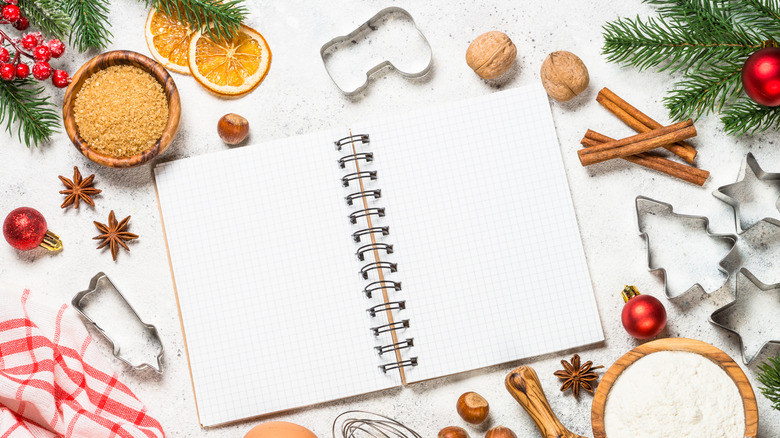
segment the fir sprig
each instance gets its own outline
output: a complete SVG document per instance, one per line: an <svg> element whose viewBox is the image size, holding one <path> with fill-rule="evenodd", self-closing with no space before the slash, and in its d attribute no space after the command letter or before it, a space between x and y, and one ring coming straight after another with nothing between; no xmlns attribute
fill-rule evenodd
<svg viewBox="0 0 780 438"><path fill-rule="evenodd" d="M742 64L731 64L723 66L713 66L707 70L701 70L690 74L684 79L678 82L663 100L673 120L682 120L694 115L698 115L721 111L734 97L742 89L741 76Z"/></svg>
<svg viewBox="0 0 780 438"><path fill-rule="evenodd" d="M738 135L760 132L771 127L779 127L780 108L764 108L747 99L742 93L741 68L748 56L764 46L767 41L780 39L780 0L643 0L658 7L658 17L642 19L621 18L603 26L604 44L602 52L610 61L643 69L656 68L660 71L681 72L685 77L676 84L664 100L672 118L676 121L720 111L727 133Z"/></svg>
<svg viewBox="0 0 780 438"><path fill-rule="evenodd" d="M108 0L64 0L64 5L67 12L72 18L69 41L79 52L83 52L89 49L105 49L111 41L112 35L109 30L110 24L108 20L109 8L109 4Z"/></svg>
<svg viewBox="0 0 780 438"><path fill-rule="evenodd" d="M37 146L41 143L49 140L52 135L56 132L60 123L59 113L56 106L46 96L42 96L45 87L30 87L35 82L31 79L10 81L0 81L0 125L5 122L7 132L11 133L13 122L18 122L16 136L28 146L33 145Z"/></svg>
<svg viewBox="0 0 780 438"><path fill-rule="evenodd" d="M773 403L773 408L780 411L780 356L776 356L768 359L768 362L764 362L757 368L761 371L757 377L759 381L763 386L761 389L762 393Z"/></svg>
<svg viewBox="0 0 780 438"><path fill-rule="evenodd" d="M219 40L232 38L238 31L248 12L242 0L230 0L226 1L216 0L143 0L148 4L169 16L177 18L181 22L189 24L194 29L206 31L214 39Z"/></svg>
<svg viewBox="0 0 780 438"><path fill-rule="evenodd" d="M35 26L48 36L58 38L64 40L70 30L70 17L62 6L61 2L57 0L18 0L18 6L21 10L22 14Z"/></svg>

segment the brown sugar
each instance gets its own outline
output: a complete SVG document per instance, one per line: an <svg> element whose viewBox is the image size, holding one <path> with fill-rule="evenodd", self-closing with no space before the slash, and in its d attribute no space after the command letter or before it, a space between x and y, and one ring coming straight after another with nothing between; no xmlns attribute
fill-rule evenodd
<svg viewBox="0 0 780 438"><path fill-rule="evenodd" d="M152 147L162 135L168 120L168 103L162 86L154 77L140 68L128 65L117 65L95 72L86 79L75 100L74 107L75 119L79 134L93 150L110 156L125 157L135 155Z"/></svg>

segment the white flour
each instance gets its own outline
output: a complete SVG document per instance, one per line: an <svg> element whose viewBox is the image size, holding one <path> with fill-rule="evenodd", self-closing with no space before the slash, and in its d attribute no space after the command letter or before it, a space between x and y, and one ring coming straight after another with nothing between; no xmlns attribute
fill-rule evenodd
<svg viewBox="0 0 780 438"><path fill-rule="evenodd" d="M743 406L737 387L731 379L719 366L703 356L693 353L677 351L665 351L651 354L640 359L623 371L610 390L605 407L605 430L608 438L743 438L745 420Z"/></svg>

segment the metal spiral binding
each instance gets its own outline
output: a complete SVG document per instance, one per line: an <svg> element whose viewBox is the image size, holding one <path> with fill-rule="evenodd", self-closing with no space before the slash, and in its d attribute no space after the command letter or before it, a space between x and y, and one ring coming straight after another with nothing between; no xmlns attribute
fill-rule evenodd
<svg viewBox="0 0 780 438"><path fill-rule="evenodd" d="M389 352L393 352L405 348L409 348L413 346L413 338L407 338L409 339L392 344L383 346L379 346L375 347L375 348L380 356L385 353Z"/></svg>
<svg viewBox="0 0 780 438"><path fill-rule="evenodd" d="M377 171L361 169L361 164L374 162L374 152L359 152L356 146L371 143L367 134L356 134L337 140L335 144L337 150L341 151L343 146L347 146L348 153L336 161L341 169L346 169L348 164L354 163L354 172L346 174L341 178L342 186L349 187L354 183L358 185L359 191L347 195L345 199L348 206L352 206L357 202L360 207L349 214L348 219L351 224L357 224L360 218L365 218L367 226L352 233L353 242L360 243L364 237L370 238L370 242L358 248L356 254L358 260L365 261L367 253L382 251L386 254L393 254L393 244L378 242L375 235L389 236L389 226L374 226L371 219L385 217L385 207L368 207L367 199L372 198L376 201L381 198L381 189L368 189L365 185L378 179ZM413 338L399 340L394 332L410 327L409 319L393 320L389 313L406 309L406 300L397 300L383 302L366 310L372 318L384 313L388 314L388 323L370 328L375 337L383 333L393 333L393 343L375 347L379 356L388 353L394 353L396 361L378 366L383 372L418 365L418 357L401 358L399 350L413 348ZM363 266L359 273L367 281L371 271L378 271L380 280L369 282L362 291L368 299L373 298L375 292L382 292L387 301L388 291L397 292L401 291L401 283L385 279L386 273L397 272L397 264L389 261L376 260Z"/></svg>
<svg viewBox="0 0 780 438"><path fill-rule="evenodd" d="M339 164L340 168L344 169L347 163L351 161L357 161L362 159L366 162L373 162L373 152L361 152L363 153L358 153L347 155L339 159L337 162Z"/></svg>
<svg viewBox="0 0 780 438"><path fill-rule="evenodd" d="M386 373L388 371L408 366L418 366L418 357L412 357L412 358L405 360L391 363L378 366L382 371Z"/></svg>
<svg viewBox="0 0 780 438"><path fill-rule="evenodd" d="M353 193L345 197L347 205L352 206L355 199L361 199L366 197L371 196L375 199L381 198L381 190L377 189L375 190L367 190Z"/></svg>
<svg viewBox="0 0 780 438"><path fill-rule="evenodd" d="M382 250L386 252L386 254L393 254L393 245L385 243L378 242L372 243L362 246L357 250L356 255L359 261L365 261L365 253L371 251L377 251Z"/></svg>
<svg viewBox="0 0 780 438"><path fill-rule="evenodd" d="M392 288L396 291L400 291L402 290L400 282L396 282L384 280L382 281L376 281L369 284L365 287L363 291L367 298L372 298L374 291Z"/></svg>

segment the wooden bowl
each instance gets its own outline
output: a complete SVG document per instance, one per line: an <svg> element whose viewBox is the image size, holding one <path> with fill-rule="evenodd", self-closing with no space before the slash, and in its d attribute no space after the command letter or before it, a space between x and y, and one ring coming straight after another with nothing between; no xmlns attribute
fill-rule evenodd
<svg viewBox="0 0 780 438"><path fill-rule="evenodd" d="M104 166L119 168L132 167L145 163L166 150L172 142L177 132L179 124L181 111L181 104L179 94L173 79L168 72L160 63L142 54L130 51L112 51L97 56L86 63L77 71L65 93L63 105L63 119L67 135L78 150L89 159ZM167 98L169 110L167 124L160 138L152 147L138 154L127 157L117 157L104 154L92 149L89 145L79 134L75 120L74 109L75 100L86 79L95 72L115 65L131 65L141 68L153 76L162 86Z"/></svg>
<svg viewBox="0 0 780 438"><path fill-rule="evenodd" d="M662 351L685 351L699 354L709 359L722 368L735 383L742 399L745 418L744 438L755 438L758 430L758 411L754 392L745 374L732 358L719 349L707 343L693 339L681 338L667 338L646 343L635 348L618 359L607 371L599 384L594 396L591 415L592 426L594 438L607 438L604 425L604 411L609 391L621 373L634 362L649 354Z"/></svg>

